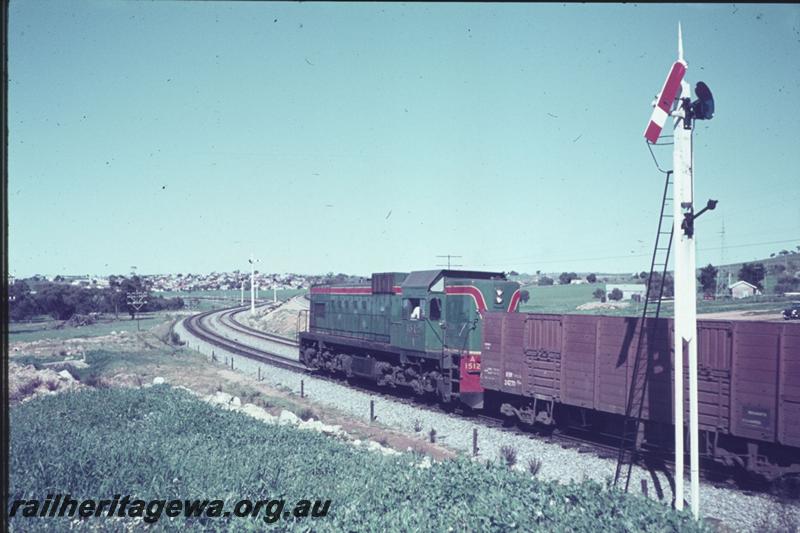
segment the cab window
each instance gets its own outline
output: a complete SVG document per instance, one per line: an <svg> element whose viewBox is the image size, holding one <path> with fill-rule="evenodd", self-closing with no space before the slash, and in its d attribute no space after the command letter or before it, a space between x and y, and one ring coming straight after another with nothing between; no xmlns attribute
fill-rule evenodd
<svg viewBox="0 0 800 533"><path fill-rule="evenodd" d="M431 320L437 321L441 319L441 300L438 298L432 298L429 303L429 316Z"/></svg>

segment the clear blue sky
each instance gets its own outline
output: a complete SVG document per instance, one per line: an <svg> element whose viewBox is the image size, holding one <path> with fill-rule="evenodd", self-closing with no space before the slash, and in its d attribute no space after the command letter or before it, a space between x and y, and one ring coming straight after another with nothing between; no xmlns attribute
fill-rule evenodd
<svg viewBox="0 0 800 533"><path fill-rule="evenodd" d="M715 93L717 112L714 120L698 124L695 134L695 199L717 198L718 209L697 221L698 262L720 263L723 219L726 262L748 260L800 244L800 7L796 5L742 5L380 4L45 1L14 1L9 6L9 264L12 275L125 273L135 264L142 273L199 272L245 269L251 249L260 259L261 271L365 273L434 267L440 254L457 254L464 267L528 271L636 271L648 269L663 182L641 137L651 112L650 105L677 53L677 22L682 20L689 82L705 81ZM661 166L670 168L672 147L656 147Z"/></svg>

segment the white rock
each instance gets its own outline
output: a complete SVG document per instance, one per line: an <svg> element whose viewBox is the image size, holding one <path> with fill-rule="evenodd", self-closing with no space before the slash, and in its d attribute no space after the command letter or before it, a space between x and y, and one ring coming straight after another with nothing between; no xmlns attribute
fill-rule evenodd
<svg viewBox="0 0 800 533"><path fill-rule="evenodd" d="M266 423L273 424L277 423L276 417L272 415L265 410L251 403L247 403L241 408L241 412L242 412L258 420L260 420Z"/></svg>
<svg viewBox="0 0 800 533"><path fill-rule="evenodd" d="M355 439L352 443L354 447L360 447L360 446L362 443L359 439Z"/></svg>
<svg viewBox="0 0 800 533"><path fill-rule="evenodd" d="M320 422L313 419L308 420L299 422L298 428L303 429L311 430L321 432L324 425Z"/></svg>
<svg viewBox="0 0 800 533"><path fill-rule="evenodd" d="M346 435L346 434L339 425L328 425L322 424L320 431L326 434L340 437Z"/></svg>
<svg viewBox="0 0 800 533"><path fill-rule="evenodd" d="M58 372L59 378L68 381L74 381L74 377L72 375L68 370L65 369Z"/></svg>
<svg viewBox="0 0 800 533"><path fill-rule="evenodd" d="M233 397L231 401L231 405L234 407L241 407L241 401L239 397Z"/></svg>
<svg viewBox="0 0 800 533"><path fill-rule="evenodd" d="M233 397L229 394L221 391L217 391L210 399L210 403L226 405L229 404Z"/></svg>
<svg viewBox="0 0 800 533"><path fill-rule="evenodd" d="M165 383L166 381L163 377L159 376L153 379L153 384L156 385L160 385Z"/></svg>
<svg viewBox="0 0 800 533"><path fill-rule="evenodd" d="M296 425L301 421L295 414L290 411L282 410L279 416L278 423L281 425Z"/></svg>

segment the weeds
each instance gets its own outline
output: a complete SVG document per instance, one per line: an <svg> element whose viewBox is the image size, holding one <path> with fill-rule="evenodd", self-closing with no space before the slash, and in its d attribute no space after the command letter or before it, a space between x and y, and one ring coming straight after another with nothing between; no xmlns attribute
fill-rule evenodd
<svg viewBox="0 0 800 533"><path fill-rule="evenodd" d="M517 461L517 450L513 446L507 445L502 445L499 452L501 458L509 468L513 467Z"/></svg>
<svg viewBox="0 0 800 533"><path fill-rule="evenodd" d="M539 472L541 468L542 464L541 460L537 458L532 458L528 460L528 471L532 476L536 476Z"/></svg>
<svg viewBox="0 0 800 533"><path fill-rule="evenodd" d="M418 433L422 431L423 427L423 426L420 420L419 419L415 419L414 422L414 431Z"/></svg>
<svg viewBox="0 0 800 533"><path fill-rule="evenodd" d="M298 416L301 420L306 421L310 419L317 419L318 417L314 411L312 409L308 408L304 408L299 412Z"/></svg>

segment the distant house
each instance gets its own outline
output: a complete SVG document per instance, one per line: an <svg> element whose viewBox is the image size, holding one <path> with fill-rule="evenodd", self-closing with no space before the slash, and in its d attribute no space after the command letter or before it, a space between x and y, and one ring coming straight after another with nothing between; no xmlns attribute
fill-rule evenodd
<svg viewBox="0 0 800 533"><path fill-rule="evenodd" d="M622 300L628 300L633 299L634 295L638 295L638 298L643 299L646 292L646 285L642 284L606 284L605 290L607 298L614 289L618 289L623 293Z"/></svg>
<svg viewBox="0 0 800 533"><path fill-rule="evenodd" d="M745 281L738 281L732 284L728 287L730 291L732 299L740 299L750 297L760 293L757 288L757 287Z"/></svg>
<svg viewBox="0 0 800 533"><path fill-rule="evenodd" d="M581 278L576 278L578 279L572 279L570 282L571 285L577 285L586 284L589 282L585 279Z"/></svg>

